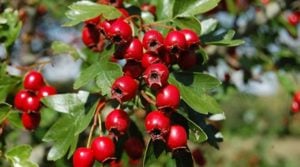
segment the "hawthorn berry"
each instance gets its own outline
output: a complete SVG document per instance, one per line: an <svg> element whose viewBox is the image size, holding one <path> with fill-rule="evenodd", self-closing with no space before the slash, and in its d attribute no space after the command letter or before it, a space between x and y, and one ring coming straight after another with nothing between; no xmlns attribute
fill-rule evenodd
<svg viewBox="0 0 300 167"><path fill-rule="evenodd" d="M29 91L27 90L21 90L15 95L14 100L14 107L20 110L24 110L25 108L24 109L24 104L26 100L30 95Z"/></svg>
<svg viewBox="0 0 300 167"><path fill-rule="evenodd" d="M146 50L151 52L158 53L160 49L164 46L164 40L163 35L158 31L153 29L148 31L144 34L143 41L143 46Z"/></svg>
<svg viewBox="0 0 300 167"><path fill-rule="evenodd" d="M131 137L127 139L124 144L124 149L125 151L131 159L136 160L141 158L143 154L145 147L144 142L140 139L136 137Z"/></svg>
<svg viewBox="0 0 300 167"><path fill-rule="evenodd" d="M177 54L186 49L187 49L187 42L184 34L179 31L172 31L167 34L167 35L164 42L164 45L168 51L172 54Z"/></svg>
<svg viewBox="0 0 300 167"><path fill-rule="evenodd" d="M152 52L146 52L145 54L144 52L141 62L142 66L145 68L149 67L152 63L153 64L161 62L161 61L160 57L156 54Z"/></svg>
<svg viewBox="0 0 300 167"><path fill-rule="evenodd" d="M24 128L31 131L31 130L35 130L38 126L40 122L40 118L41 119L40 113L35 113L23 112L22 114L22 118L21 118L23 126L24 126Z"/></svg>
<svg viewBox="0 0 300 167"><path fill-rule="evenodd" d="M113 21L105 20L100 22L99 22L96 27L106 38L108 38L108 34L107 34L110 28L111 28L112 22Z"/></svg>
<svg viewBox="0 0 300 167"><path fill-rule="evenodd" d="M147 3L145 3L141 5L141 10L147 12L149 12L153 15L157 14L156 13L156 7L157 6L153 5Z"/></svg>
<svg viewBox="0 0 300 167"><path fill-rule="evenodd" d="M118 12L121 12L121 16L117 19L125 19L130 16L130 15L126 9L124 8L116 8L120 11Z"/></svg>
<svg viewBox="0 0 300 167"><path fill-rule="evenodd" d="M198 35L196 34L197 33L189 29L183 29L179 31L185 36L185 37L188 48L194 49L198 48L198 47L200 43L200 41Z"/></svg>
<svg viewBox="0 0 300 167"><path fill-rule="evenodd" d="M112 139L106 136L101 136L94 139L91 145L91 148L94 154L94 158L98 161L102 163L103 163L110 159L114 159L113 158L115 154L115 145Z"/></svg>
<svg viewBox="0 0 300 167"><path fill-rule="evenodd" d="M177 87L173 85L169 84L159 90L156 96L156 107L157 105L158 109L169 108L176 109L178 106L180 102L180 93Z"/></svg>
<svg viewBox="0 0 300 167"><path fill-rule="evenodd" d="M36 71L31 71L27 73L24 78L23 84L25 89L31 90L36 91L34 90L39 90L41 87L45 85L44 80L44 79L41 73Z"/></svg>
<svg viewBox="0 0 300 167"><path fill-rule="evenodd" d="M97 0L99 1L97 2L102 4L114 6L114 7L119 8L123 6L123 0Z"/></svg>
<svg viewBox="0 0 300 167"><path fill-rule="evenodd" d="M166 141L168 148L170 148L172 150L179 149L177 148L182 148L186 147L187 143L187 134L185 128L180 125L172 125L170 128L170 130L167 139L167 143Z"/></svg>
<svg viewBox="0 0 300 167"><path fill-rule="evenodd" d="M81 35L83 43L89 48L93 48L96 47L99 40L100 34L98 30L97 30L95 26L87 24L87 25L84 26L82 30L82 37Z"/></svg>
<svg viewBox="0 0 300 167"><path fill-rule="evenodd" d="M289 24L294 25L292 26L296 26L299 22L299 19L296 13L293 12L288 15L288 20Z"/></svg>
<svg viewBox="0 0 300 167"><path fill-rule="evenodd" d="M124 135L128 129L130 122L130 120L128 114L124 111L119 109L115 109L109 113L105 120L105 125L106 129L112 133L117 136L122 135Z"/></svg>
<svg viewBox="0 0 300 167"><path fill-rule="evenodd" d="M100 16L96 16L96 17L89 19L85 21L85 24L97 25L98 24L100 20Z"/></svg>
<svg viewBox="0 0 300 167"><path fill-rule="evenodd" d="M131 41L132 37L132 31L130 25L124 21L120 19L117 19L117 20L113 22L111 26L108 30L107 33L108 37L112 40L113 43L118 44L125 44Z"/></svg>
<svg viewBox="0 0 300 167"><path fill-rule="evenodd" d="M112 96L113 99L117 99L120 102L124 102L132 99L136 94L138 88L138 84L137 83L132 77L128 76L123 76L116 79L112 86L111 92Z"/></svg>
<svg viewBox="0 0 300 167"><path fill-rule="evenodd" d="M37 93L37 97L40 99L44 97L50 96L51 95L55 95L57 92L55 88L51 86L45 86L41 87Z"/></svg>
<svg viewBox="0 0 300 167"><path fill-rule="evenodd" d="M296 92L295 93L293 99L295 101L300 104L300 91Z"/></svg>
<svg viewBox="0 0 300 167"><path fill-rule="evenodd" d="M153 64L148 67L145 71L143 76L145 80L145 81L149 87L154 88L156 89L161 87L167 84L167 81L169 76L169 72L168 67L161 63L156 63L158 64Z"/></svg>
<svg viewBox="0 0 300 167"><path fill-rule="evenodd" d="M38 112L40 107L40 100L35 94L31 93L27 96L28 97L24 99L23 108L24 111L27 112Z"/></svg>
<svg viewBox="0 0 300 167"><path fill-rule="evenodd" d="M197 164L200 166L205 166L206 162L206 160L204 156L202 151L200 149L196 149L192 151L192 155L194 160L196 163Z"/></svg>
<svg viewBox="0 0 300 167"><path fill-rule="evenodd" d="M178 62L179 67L184 70L189 69L196 65L197 63L197 56L194 51L187 51L185 52L179 57Z"/></svg>
<svg viewBox="0 0 300 167"><path fill-rule="evenodd" d="M300 106L298 102L294 101L293 100L291 107L291 111L294 113L296 113L300 111Z"/></svg>
<svg viewBox="0 0 300 167"><path fill-rule="evenodd" d="M148 113L145 119L145 126L147 133L149 133L150 134L152 139L155 140L164 140L165 134L166 136L169 131L170 127L170 118L167 116L161 111L153 111L149 113Z"/></svg>
<svg viewBox="0 0 300 167"><path fill-rule="evenodd" d="M127 60L127 61L123 68L123 75L125 76L129 76L133 78L137 78L142 74L144 70L140 62L138 62L134 60Z"/></svg>
<svg viewBox="0 0 300 167"><path fill-rule="evenodd" d="M143 53L143 48L142 44L139 39L135 38L134 38L126 48L125 50L124 57L126 59L132 59L138 61L142 59Z"/></svg>
<svg viewBox="0 0 300 167"><path fill-rule="evenodd" d="M80 147L78 148L77 148L73 155L73 167L92 167L94 163L95 159L94 158L94 154L92 149L84 147Z"/></svg>

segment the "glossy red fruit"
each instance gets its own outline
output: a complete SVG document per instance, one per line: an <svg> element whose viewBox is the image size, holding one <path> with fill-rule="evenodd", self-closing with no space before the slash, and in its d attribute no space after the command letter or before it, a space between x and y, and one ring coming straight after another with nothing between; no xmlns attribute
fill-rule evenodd
<svg viewBox="0 0 300 167"><path fill-rule="evenodd" d="M187 51L183 53L178 59L178 64L180 67L180 68L184 70L189 69L193 67L197 64L197 56L194 51Z"/></svg>
<svg viewBox="0 0 300 167"><path fill-rule="evenodd" d="M97 30L95 26L87 24L87 25L84 26L82 30L82 35L81 37L84 44L89 48L97 47L96 46L99 40L100 34L98 30Z"/></svg>
<svg viewBox="0 0 300 167"><path fill-rule="evenodd" d="M40 114L41 113L33 113L23 112L22 115L22 123L25 129L29 130L32 131L30 130L35 130L38 126L40 122L41 117Z"/></svg>
<svg viewBox="0 0 300 167"><path fill-rule="evenodd" d="M145 3L141 5L141 10L147 12L149 12L153 15L157 14L156 13L156 7L157 6L153 5L147 3Z"/></svg>
<svg viewBox="0 0 300 167"><path fill-rule="evenodd" d="M94 158L94 154L92 149L84 147L80 147L78 148L77 148L73 155L73 167L92 167L94 163L95 159Z"/></svg>
<svg viewBox="0 0 300 167"><path fill-rule="evenodd" d="M158 88L165 86L167 83L167 82L169 75L169 71L167 66L161 63L156 63L158 64L153 64L148 67L145 71L143 75L143 77L146 83L149 87L157 89Z"/></svg>
<svg viewBox="0 0 300 167"><path fill-rule="evenodd" d="M31 94L28 95L30 96L26 96L28 97L24 100L23 109L26 112L38 112L40 107L40 100L36 95L31 93Z"/></svg>
<svg viewBox="0 0 300 167"><path fill-rule="evenodd" d="M123 75L125 76L129 76L133 78L137 78L140 77L144 70L140 62L139 62L132 60L127 60L127 61L123 68Z"/></svg>
<svg viewBox="0 0 300 167"><path fill-rule="evenodd" d="M294 113L296 113L300 111L300 106L298 102L294 101L293 100L291 107L291 111Z"/></svg>
<svg viewBox="0 0 300 167"><path fill-rule="evenodd" d="M155 140L164 140L165 135L168 134L170 127L170 120L163 112L159 111L153 111L149 113L148 114L145 119L145 126L147 133L149 133L150 134L152 139Z"/></svg>
<svg viewBox="0 0 300 167"><path fill-rule="evenodd" d="M138 87L138 85L136 81L131 77L127 76L122 76L115 80L115 82L113 83L111 92L112 96L113 99L117 99L119 102L123 102L133 99L136 94Z"/></svg>
<svg viewBox="0 0 300 167"><path fill-rule="evenodd" d="M109 29L108 28L107 34L110 39L116 44L125 44L131 41L132 37L132 31L130 25L124 21L120 19L114 21Z"/></svg>
<svg viewBox="0 0 300 167"><path fill-rule="evenodd" d="M170 128L169 134L167 138L167 142L166 143L169 149L170 148L172 150L179 149L177 148L182 148L186 147L187 143L187 134L185 128L180 125L172 125Z"/></svg>
<svg viewBox="0 0 300 167"><path fill-rule="evenodd" d="M164 43L164 39L162 35L159 31L155 30L151 30L147 31L144 35L143 40L143 47L148 51L153 52L158 54L159 50L162 48L163 48Z"/></svg>
<svg viewBox="0 0 300 167"><path fill-rule="evenodd" d="M101 136L94 139L91 145L91 149L92 149L94 154L94 158L98 161L102 163L108 160L113 158L115 154L115 145L113 141L113 140L106 136Z"/></svg>
<svg viewBox="0 0 300 167"><path fill-rule="evenodd" d="M143 48L142 44L139 39L135 38L129 43L130 44L126 47L124 57L126 59L132 59L138 61L142 59L143 53Z"/></svg>
<svg viewBox="0 0 300 167"><path fill-rule="evenodd" d="M37 97L40 99L44 97L50 96L51 95L55 95L57 92L55 88L51 86L45 86L41 87L37 93Z"/></svg>
<svg viewBox="0 0 300 167"><path fill-rule="evenodd" d="M159 108L157 109L169 108L176 109L178 106L180 102L180 93L177 87L173 85L170 84L166 86L159 90L156 96L156 106Z"/></svg>
<svg viewBox="0 0 300 167"><path fill-rule="evenodd" d="M296 92L295 93L293 98L294 100L295 101L300 104L300 91Z"/></svg>
<svg viewBox="0 0 300 167"><path fill-rule="evenodd" d="M25 89L34 90L38 90L43 86L45 85L44 80L44 79L41 73L36 71L31 71L27 73L24 78L23 84Z"/></svg>
<svg viewBox="0 0 300 167"><path fill-rule="evenodd" d="M143 154L145 147L144 142L140 139L136 137L131 137L127 139L124 144L124 149L125 151L131 159L136 160L141 158Z"/></svg>
<svg viewBox="0 0 300 167"><path fill-rule="evenodd" d="M130 15L126 9L122 8L116 8L121 12L121 16L117 19L125 19L130 16Z"/></svg>
<svg viewBox="0 0 300 167"><path fill-rule="evenodd" d="M30 94L28 90L21 90L15 95L14 100L14 107L20 110L24 110L24 105L27 98L28 96L29 98Z"/></svg>
<svg viewBox="0 0 300 167"><path fill-rule="evenodd" d="M159 56L156 54L152 52L147 52L145 53L144 53L142 58L141 63L144 68L146 68L153 64L162 62Z"/></svg>
<svg viewBox="0 0 300 167"><path fill-rule="evenodd" d="M108 37L108 35L107 34L113 22L114 21L105 20L100 22L99 22L96 27L107 39Z"/></svg>
<svg viewBox="0 0 300 167"><path fill-rule="evenodd" d="M297 15L293 12L288 15L288 20L289 24L294 25L292 26L296 26L299 22L299 19Z"/></svg>
<svg viewBox="0 0 300 167"><path fill-rule="evenodd" d="M98 0L98 3L105 4L105 5L109 5L119 8L123 6L123 0Z"/></svg>
<svg viewBox="0 0 300 167"><path fill-rule="evenodd" d="M96 17L89 19L85 21L85 24L97 25L98 24L100 20L100 16L96 16Z"/></svg>
<svg viewBox="0 0 300 167"><path fill-rule="evenodd" d="M187 44L185 36L179 31L172 31L168 33L165 39L164 44L167 50L173 54L177 54L186 49L187 49Z"/></svg>
<svg viewBox="0 0 300 167"><path fill-rule="evenodd" d="M180 30L180 31L185 37L187 44L188 47L192 49L195 49L199 47L200 41L198 36L197 33L189 29L182 29L184 30Z"/></svg>
<svg viewBox="0 0 300 167"><path fill-rule="evenodd" d="M105 125L106 129L112 133L117 136L122 135L124 135L127 131L129 127L130 121L128 114L124 111L119 109L115 109L109 113L105 120Z"/></svg>

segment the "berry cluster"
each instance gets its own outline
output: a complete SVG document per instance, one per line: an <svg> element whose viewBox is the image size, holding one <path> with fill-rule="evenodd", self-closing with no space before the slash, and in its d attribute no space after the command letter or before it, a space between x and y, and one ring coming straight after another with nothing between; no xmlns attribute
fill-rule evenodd
<svg viewBox="0 0 300 167"><path fill-rule="evenodd" d="M291 106L291 111L294 113L298 113L300 110L300 92L298 91L297 93L296 91L293 97L293 100Z"/></svg>
<svg viewBox="0 0 300 167"><path fill-rule="evenodd" d="M56 90L54 87L45 85L44 79L41 73L40 73L36 71L29 71L25 76L23 82L24 89L23 89L18 92L17 93L14 98L14 107L22 111L22 122L24 127L28 130L33 130L37 128L39 124L41 118L39 108L40 110L41 105L40 100L44 97L56 94Z"/></svg>

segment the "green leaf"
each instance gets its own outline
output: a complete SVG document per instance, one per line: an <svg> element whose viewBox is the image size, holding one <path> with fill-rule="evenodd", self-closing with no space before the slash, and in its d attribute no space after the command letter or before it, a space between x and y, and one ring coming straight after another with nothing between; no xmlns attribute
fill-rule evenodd
<svg viewBox="0 0 300 167"><path fill-rule="evenodd" d="M15 91L15 89L17 89L18 84L22 83L21 82L21 78L13 76L10 76L10 75L6 73L6 69L7 65L5 63L1 63L3 64L0 64L0 104L1 102L3 103L5 102L8 95L9 94Z"/></svg>
<svg viewBox="0 0 300 167"><path fill-rule="evenodd" d="M73 26L79 23L84 21L95 17L100 15L106 19L109 20L115 19L121 16L121 13L115 8L111 6L105 5L100 4L88 1L78 1L80 2L76 2L69 6L70 10L69 9L66 13L66 15L71 21L68 22L63 25L66 26Z"/></svg>
<svg viewBox="0 0 300 167"><path fill-rule="evenodd" d="M212 9L217 6L220 0L178 0L174 2L173 15L174 17L179 16L193 16L204 13Z"/></svg>
<svg viewBox="0 0 300 167"><path fill-rule="evenodd" d="M54 41L51 46L51 50L52 49L54 54L64 54L68 53L69 54L76 60L80 58L82 58L84 61L86 58L86 56L78 51L77 49L71 46L70 45L60 41Z"/></svg>
<svg viewBox="0 0 300 167"><path fill-rule="evenodd" d="M75 88L73 89L78 89L83 86L87 84L92 80L96 80L95 79L98 74L100 68L101 68L99 63L96 63L92 65L85 69L81 70L81 71L78 78L76 80L73 87Z"/></svg>
<svg viewBox="0 0 300 167"><path fill-rule="evenodd" d="M215 35L208 34L204 36L202 36L202 42L206 44L207 45L214 45L231 46L237 46L243 44L244 42L243 40L233 39L234 35L235 35L235 31L234 30L230 30L227 32L225 32Z"/></svg>
<svg viewBox="0 0 300 167"><path fill-rule="evenodd" d="M75 133L75 135L78 135L87 128L93 117L95 113L98 103L98 100L91 108L86 115L82 117L81 122L80 120L79 125Z"/></svg>
<svg viewBox="0 0 300 167"><path fill-rule="evenodd" d="M211 18L201 21L201 29L202 27L201 35L204 35L212 32L216 29L218 22L217 20L213 18Z"/></svg>
<svg viewBox="0 0 300 167"><path fill-rule="evenodd" d="M49 96L42 99L43 104L45 105L53 110L64 113L66 113L75 114L71 112L76 111L82 109L84 104L87 100L89 93L84 91L80 91L76 94L77 93L62 94Z"/></svg>
<svg viewBox="0 0 300 167"><path fill-rule="evenodd" d="M173 84L179 88L181 95L182 99L194 110L198 112L203 114L214 113L220 113L223 111L222 110L218 104L215 100L215 99L205 93L205 91L219 85L220 82L217 82L216 79L214 81L213 77L205 76L205 74L201 74L203 75L202 77L198 74L192 73L189 77L189 73L184 73L180 74L176 74L170 75L169 80L169 82ZM184 79L183 74L186 74L185 78Z"/></svg>
<svg viewBox="0 0 300 167"><path fill-rule="evenodd" d="M278 72L277 75L280 83L286 91L292 94L295 92L296 92L297 88L297 85L292 76L286 73L282 72Z"/></svg>
<svg viewBox="0 0 300 167"><path fill-rule="evenodd" d="M169 19L173 18L173 8L175 1L176 0L161 0L157 1L154 1L153 3L156 7L157 11L156 9L156 15L157 13L158 20Z"/></svg>
<svg viewBox="0 0 300 167"><path fill-rule="evenodd" d="M7 159L11 162L13 167L38 167L38 165L30 161L29 159L32 149L29 145L21 145L14 147L7 151L5 155Z"/></svg>
<svg viewBox="0 0 300 167"><path fill-rule="evenodd" d="M0 124L7 118L10 113L11 110L11 106L9 104L5 103L0 103Z"/></svg>
<svg viewBox="0 0 300 167"><path fill-rule="evenodd" d="M20 112L15 110L12 110L8 116L7 118L9 122L10 125L16 128L20 129L24 128L23 127L21 120Z"/></svg>
<svg viewBox="0 0 300 167"><path fill-rule="evenodd" d="M201 27L200 22L196 17L190 16L192 17L176 17L173 21L175 25L182 29L186 28L190 29L194 31L198 34L200 34L201 30Z"/></svg>
<svg viewBox="0 0 300 167"><path fill-rule="evenodd" d="M165 143L159 140L152 141L154 140L150 139L145 151L145 153L143 161L143 166L148 166L154 162L157 161L160 156L166 156L167 153L166 152Z"/></svg>

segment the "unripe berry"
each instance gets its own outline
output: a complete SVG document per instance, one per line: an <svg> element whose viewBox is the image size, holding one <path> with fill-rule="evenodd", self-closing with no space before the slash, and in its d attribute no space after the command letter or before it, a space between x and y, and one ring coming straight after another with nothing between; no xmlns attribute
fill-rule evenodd
<svg viewBox="0 0 300 167"><path fill-rule="evenodd" d="M73 167L92 167L94 163L95 159L94 158L94 154L92 150L93 149L82 147L78 147L80 148L77 148L73 155Z"/></svg>
<svg viewBox="0 0 300 167"><path fill-rule="evenodd" d="M138 84L137 83L132 77L126 76L122 76L115 80L115 82L113 83L111 92L112 96L113 99L117 99L119 102L123 102L131 100L136 94L138 88Z"/></svg>
<svg viewBox="0 0 300 167"><path fill-rule="evenodd" d="M126 59L132 59L138 61L142 59L143 53L143 48L142 44L139 39L135 38L128 44L130 45L126 46L124 57Z"/></svg>
<svg viewBox="0 0 300 167"><path fill-rule="evenodd" d="M130 122L130 120L128 114L124 111L119 109L115 109L109 113L105 120L105 125L106 129L112 133L117 136L122 135L123 135L127 132Z"/></svg>
<svg viewBox="0 0 300 167"><path fill-rule="evenodd" d="M22 118L21 118L23 126L25 127L23 128L27 128L26 129L31 131L36 129L38 126L40 122L41 117L40 114L41 113L33 113L23 112L22 114Z"/></svg>
<svg viewBox="0 0 300 167"><path fill-rule="evenodd" d="M31 94L27 91L29 90L21 90L15 95L14 100L14 107L20 110L24 110L25 108L24 109L24 104L26 100L30 95Z"/></svg>
<svg viewBox="0 0 300 167"><path fill-rule="evenodd" d="M169 134L167 138L167 143L166 141L168 148L170 148L172 150L179 149L177 148L182 148L186 147L187 143L187 134L185 128L180 125L172 125L170 129Z"/></svg>
<svg viewBox="0 0 300 167"><path fill-rule="evenodd" d="M164 43L164 39L162 35L159 31L155 30L151 30L147 31L144 35L143 40L143 45L146 50L151 52L158 53L161 48L163 47Z"/></svg>
<svg viewBox="0 0 300 167"><path fill-rule="evenodd" d="M93 150L94 156L96 160L102 163L107 161L108 160L113 158L115 154L115 145L113 141L109 137L103 136L101 136L94 139L91 145L91 149Z"/></svg>
<svg viewBox="0 0 300 167"><path fill-rule="evenodd" d="M130 25L124 21L120 19L114 21L111 26L108 30L107 34L110 39L116 44L125 44L131 41L132 37L132 31Z"/></svg>
<svg viewBox="0 0 300 167"><path fill-rule="evenodd" d="M170 127L170 120L163 112L159 111L153 111L149 113L148 114L145 119L145 126L147 133L149 133L150 134L152 139L155 140L164 140L165 135L168 134Z"/></svg>
<svg viewBox="0 0 300 167"><path fill-rule="evenodd" d="M24 78L23 84L25 89L34 90L38 90L43 86L44 86L45 82L44 84L44 79L41 73L36 71L31 71L27 73Z"/></svg>
<svg viewBox="0 0 300 167"><path fill-rule="evenodd" d="M193 31L189 29L182 29L184 30L180 30L180 31L185 37L187 44L188 48L193 49L195 49L199 47L200 41L198 35Z"/></svg>
<svg viewBox="0 0 300 167"><path fill-rule="evenodd" d="M169 72L168 67L161 63L156 63L158 64L153 64L148 67L145 71L143 77L148 86L155 89L159 88L167 84L167 81L169 76Z"/></svg>
<svg viewBox="0 0 300 167"><path fill-rule="evenodd" d="M51 86L45 86L41 87L37 93L37 97L40 99L44 97L46 97L51 95L55 95L57 93L55 88Z"/></svg>
<svg viewBox="0 0 300 167"><path fill-rule="evenodd" d="M161 61L160 57L156 54L152 52L146 52L148 53L144 53L141 61L143 67L146 68L150 66L151 64L160 63Z"/></svg>
<svg viewBox="0 0 300 167"><path fill-rule="evenodd" d="M136 160L141 158L143 154L145 146L143 141L140 139L136 137L131 137L127 139L124 144L124 149L125 151L131 159Z"/></svg>
<svg viewBox="0 0 300 167"><path fill-rule="evenodd" d="M176 109L178 106L180 102L180 93L177 87L173 85L170 84L166 86L159 90L156 96L156 106L159 108L157 109L169 108Z"/></svg>
<svg viewBox="0 0 300 167"><path fill-rule="evenodd" d="M28 97L27 95L27 98L24 100L23 109L25 112L38 112L40 107L40 99L34 94L30 93Z"/></svg>
<svg viewBox="0 0 300 167"><path fill-rule="evenodd" d="M179 31L172 31L168 33L165 39L164 44L167 50L173 54L177 54L186 49L187 49L187 44L185 36Z"/></svg>
<svg viewBox="0 0 300 167"><path fill-rule="evenodd" d="M144 70L140 62L139 62L132 60L127 60L126 64L124 65L123 70L124 76L129 76L133 78L138 78L142 74Z"/></svg>

